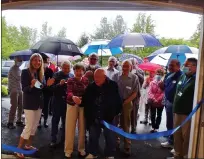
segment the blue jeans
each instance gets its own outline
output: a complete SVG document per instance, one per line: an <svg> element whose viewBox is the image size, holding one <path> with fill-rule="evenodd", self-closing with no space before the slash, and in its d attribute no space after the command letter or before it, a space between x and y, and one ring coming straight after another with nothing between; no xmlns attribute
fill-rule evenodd
<svg viewBox="0 0 204 159"><path fill-rule="evenodd" d="M167 117L166 120L166 124L167 130L169 130L173 129L173 104L171 103L167 100L165 102L166 116ZM168 142L171 144L173 144L173 135L172 135L168 137Z"/></svg>
<svg viewBox="0 0 204 159"><path fill-rule="evenodd" d="M95 156L97 156L99 147L99 140L102 128L102 125L96 123L92 125L89 130L89 153ZM103 128L103 131L105 139L105 146L104 153L105 157L113 157L115 156L116 144L116 138L115 133L110 130L106 128Z"/></svg>

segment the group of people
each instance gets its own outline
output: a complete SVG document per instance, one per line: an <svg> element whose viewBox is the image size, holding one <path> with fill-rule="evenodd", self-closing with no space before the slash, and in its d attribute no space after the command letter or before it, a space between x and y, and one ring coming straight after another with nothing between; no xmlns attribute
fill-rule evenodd
<svg viewBox="0 0 204 159"><path fill-rule="evenodd" d="M18 111L16 126L24 126L24 124L21 119L22 109L24 109L25 119L25 126L20 137L18 148L33 149L37 149L31 144L37 128L41 127L41 117L43 111L44 127L47 128L47 124L49 105L52 105L51 138L50 146L54 148L58 145L57 138L59 124L61 119L61 135L60 144L64 146L65 157L71 158L74 150L74 141L76 125L78 126L78 148L79 156L89 158L98 158L99 139L102 131L105 138L105 146L104 155L108 158L114 159L116 150L120 148L120 137L112 131L103 126L102 121L105 121L111 124L119 127L128 133L136 133L138 113L142 86L148 93L145 108L145 119L142 123L148 123L148 113L149 111L152 128L151 132L155 132L159 129L163 108L166 107L167 123L167 129L171 129L178 126L187 116L191 112L193 104L193 98L197 60L193 58L188 58L181 73L180 64L178 60L172 60L169 65L169 71L163 81L164 71L161 69L150 72L150 76L145 79L145 74L138 66L137 60L133 58L123 61L120 70L117 64L117 59L113 57L108 58L108 67L102 69L98 64L98 55L94 53L89 55L89 65L86 66L82 63L76 63L73 67L69 61L62 62L60 71L50 68L50 63L47 57L43 59L40 54L36 53L31 56L29 67L21 71L19 67L22 61L19 57L15 59L15 64L11 69L9 75L9 87L11 102L11 107L8 124L8 128L14 128L14 120L17 107ZM183 157L187 155L190 130L190 121L176 132L174 136L170 136L168 142L162 144L162 146L167 147L174 145L175 153L175 157ZM124 152L126 156L131 156L131 140L124 138ZM24 158L24 154L14 153L17 157ZM86 141L88 146L88 152L85 151ZM72 68L74 73L70 73Z"/></svg>

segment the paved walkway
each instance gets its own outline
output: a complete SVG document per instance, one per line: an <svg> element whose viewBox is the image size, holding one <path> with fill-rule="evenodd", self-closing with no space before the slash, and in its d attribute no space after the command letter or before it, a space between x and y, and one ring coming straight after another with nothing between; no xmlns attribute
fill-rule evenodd
<svg viewBox="0 0 204 159"><path fill-rule="evenodd" d="M161 148L160 143L161 142L166 140L166 139L162 137L162 138L152 140L132 141L132 156L129 158L145 159L149 158L154 159L163 159L169 156L170 156L170 150L168 149ZM50 139L50 129L51 125L50 123L51 115L49 118L49 128L45 129L45 128L40 129L42 130L37 130L35 140L34 138L33 144L37 147L39 148L39 152L33 156L31 156L31 158L52 159L63 159L64 157L63 147L59 147L55 149L50 149L48 145L49 145ZM13 130L10 130L6 128L6 124L8 119L8 114L10 106L9 102L9 98L2 98L2 128L1 126L2 134L2 143L10 145L17 146L18 141L20 135L22 131L22 128L18 128ZM140 113L140 117L138 121L137 133L149 133L151 127L147 125L147 126L140 124L139 121L143 119L143 113L141 113L145 110L141 106ZM163 115L162 122L160 127L160 131L164 131L165 129L165 121L166 123L165 115L165 111L163 111ZM102 150L104 147L104 140L103 136L101 136L100 141L101 157L103 154ZM117 152L116 158L123 158L123 153L121 152ZM77 138L78 134L76 132L75 145L75 150L77 150ZM13 153L9 152L2 151L2 153L7 154L11 154ZM75 151L74 154L74 158L77 158L77 151ZM121 145L121 151L122 149L122 145Z"/></svg>

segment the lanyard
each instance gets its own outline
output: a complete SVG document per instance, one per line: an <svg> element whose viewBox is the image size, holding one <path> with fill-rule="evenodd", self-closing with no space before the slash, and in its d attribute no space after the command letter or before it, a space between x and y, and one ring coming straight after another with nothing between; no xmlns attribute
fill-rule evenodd
<svg viewBox="0 0 204 159"><path fill-rule="evenodd" d="M183 81L182 80L181 89L182 91L184 87L189 83L192 78L196 76L195 73L194 75L187 80L186 79L186 75Z"/></svg>

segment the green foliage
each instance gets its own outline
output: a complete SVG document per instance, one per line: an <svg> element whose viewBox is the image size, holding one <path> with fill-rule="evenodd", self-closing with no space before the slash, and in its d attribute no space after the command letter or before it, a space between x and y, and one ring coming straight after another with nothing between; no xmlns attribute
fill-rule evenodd
<svg viewBox="0 0 204 159"><path fill-rule="evenodd" d="M57 37L67 38L66 37L66 28L64 27L58 32Z"/></svg>
<svg viewBox="0 0 204 159"><path fill-rule="evenodd" d="M148 15L148 16L144 13L139 13L139 15L137 16L135 24L133 24L132 32L143 33L148 33L153 34L155 33L154 28L155 30L155 25L153 20L152 19L151 15Z"/></svg>
<svg viewBox="0 0 204 159"><path fill-rule="evenodd" d="M2 85L1 88L1 94L3 97L8 96L8 90L6 86Z"/></svg>
<svg viewBox="0 0 204 159"><path fill-rule="evenodd" d="M1 84L2 83L3 85L7 85L8 83L8 78L2 78Z"/></svg>
<svg viewBox="0 0 204 159"><path fill-rule="evenodd" d="M77 43L80 48L82 47L89 42L89 37L86 33L82 33Z"/></svg>
<svg viewBox="0 0 204 159"><path fill-rule="evenodd" d="M52 27L50 26L48 26L48 22L44 22L42 25L42 29L40 33L40 39L42 40L52 36Z"/></svg>

